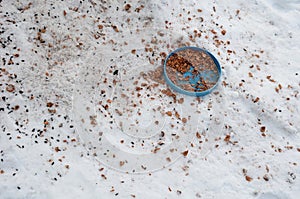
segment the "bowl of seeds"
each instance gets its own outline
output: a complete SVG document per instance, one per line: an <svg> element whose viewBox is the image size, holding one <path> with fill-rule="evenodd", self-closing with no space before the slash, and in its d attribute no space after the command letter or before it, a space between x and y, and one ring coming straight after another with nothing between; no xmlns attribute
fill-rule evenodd
<svg viewBox="0 0 300 199"><path fill-rule="evenodd" d="M203 96L209 94L217 85L220 79L221 75L221 68L219 63L215 57L209 52L201 48L188 46L177 49L169 54L166 58L164 62L164 76L166 81L172 89L180 93L192 96Z"/></svg>

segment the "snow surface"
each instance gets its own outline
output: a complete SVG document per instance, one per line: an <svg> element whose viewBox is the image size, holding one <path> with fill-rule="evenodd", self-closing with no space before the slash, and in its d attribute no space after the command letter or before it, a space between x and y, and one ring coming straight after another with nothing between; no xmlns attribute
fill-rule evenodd
<svg viewBox="0 0 300 199"><path fill-rule="evenodd" d="M0 198L144 198L224 198L295 199L300 197L300 98L300 58L297 54L300 49L300 4L298 0L201 1L153 1L70 0L52 1L24 0L0 1L0 46ZM176 93L171 93L160 75L153 77L161 69L164 56L179 47L188 45L203 48L215 55L222 67L222 79L215 91L211 94L201 98L195 98Z"/></svg>

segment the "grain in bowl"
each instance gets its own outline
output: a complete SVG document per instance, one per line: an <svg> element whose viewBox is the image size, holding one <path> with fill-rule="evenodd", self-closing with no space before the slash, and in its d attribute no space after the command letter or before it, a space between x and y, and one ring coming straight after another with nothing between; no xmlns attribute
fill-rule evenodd
<svg viewBox="0 0 300 199"><path fill-rule="evenodd" d="M171 87L174 90L181 93L193 96L202 96L207 94L211 92L216 86L220 78L221 74L221 69L219 64L215 57L212 54L205 50L197 47L184 47L176 50L170 53L166 59L164 63L164 75L167 82Z"/></svg>

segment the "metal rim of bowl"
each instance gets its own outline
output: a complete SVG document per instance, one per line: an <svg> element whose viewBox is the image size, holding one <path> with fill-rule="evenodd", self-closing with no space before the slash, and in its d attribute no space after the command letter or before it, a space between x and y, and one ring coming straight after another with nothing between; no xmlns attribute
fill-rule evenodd
<svg viewBox="0 0 300 199"><path fill-rule="evenodd" d="M204 49L197 47L191 46L187 46L185 47L179 48L171 52L166 58L164 62L164 77L168 85L174 90L178 92L186 95L199 97L204 96L210 93L215 89L217 85L220 80L221 76L221 67L217 59L208 51ZM175 84L169 79L166 69L166 64L169 58L175 53L181 51L185 50L187 49L191 49L199 51L202 51L208 54L214 62L216 66L218 73L218 79L214 85L214 86L204 91L198 92L193 92L185 90L181 88Z"/></svg>

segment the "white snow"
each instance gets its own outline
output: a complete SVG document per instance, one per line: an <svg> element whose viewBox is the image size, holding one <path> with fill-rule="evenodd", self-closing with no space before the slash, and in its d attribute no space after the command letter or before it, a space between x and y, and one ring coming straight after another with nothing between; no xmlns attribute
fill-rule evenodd
<svg viewBox="0 0 300 199"><path fill-rule="evenodd" d="M49 1L28 0L24 1L0 1L0 57L0 198L144 198L224 198L295 199L300 196L300 101L300 58L297 54L300 50L300 2L296 0L281 1L277 0L221 1L151 1L73 0ZM176 99L166 94L168 87L160 76L153 78L152 72L161 68L164 56L177 48L187 45L203 48L215 55L222 67L222 79L214 92L202 98L195 98L176 93Z"/></svg>

